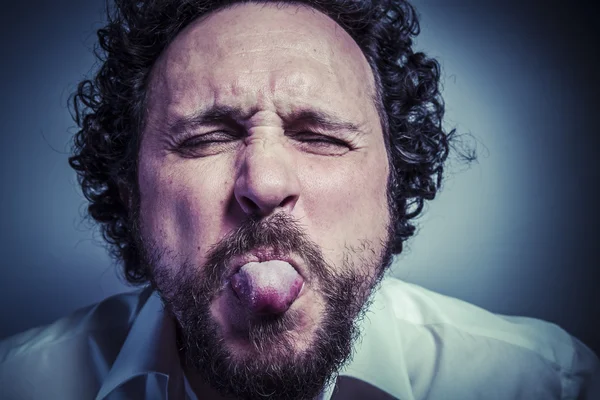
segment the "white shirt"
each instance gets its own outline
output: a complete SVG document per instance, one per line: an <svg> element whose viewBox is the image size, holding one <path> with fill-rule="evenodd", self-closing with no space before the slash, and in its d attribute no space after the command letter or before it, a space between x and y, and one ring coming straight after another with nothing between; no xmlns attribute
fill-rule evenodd
<svg viewBox="0 0 600 400"><path fill-rule="evenodd" d="M399 399L406 400L429 399L459 400L482 399L599 399L600 362L590 349L555 325L535 319L495 315L475 306L393 278L386 277L361 323L362 338L355 346L352 360L343 369L337 379L337 388L326 388L321 395L323 400L334 399ZM106 400L128 399L196 399L184 376L176 348L174 321L164 312L160 298L148 288L111 297L93 306L82 309L45 327L35 328L0 342L0 399L18 399Z"/></svg>

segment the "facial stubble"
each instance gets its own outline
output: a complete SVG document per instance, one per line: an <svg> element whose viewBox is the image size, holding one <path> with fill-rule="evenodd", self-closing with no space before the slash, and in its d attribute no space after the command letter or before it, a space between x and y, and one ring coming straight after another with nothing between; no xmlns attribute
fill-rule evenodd
<svg viewBox="0 0 600 400"><path fill-rule="evenodd" d="M318 246L308 238L298 223L286 214L277 214L268 218L250 218L213 247L204 266L199 268L188 261L183 261L178 268L173 268L175 256L154 243L150 246L140 236L138 245L142 252L144 261L152 273L151 283L160 295L165 305L177 322L179 349L186 367L220 393L242 399L314 399L336 376L338 371L350 358L353 345L360 335L358 325L373 293L391 262L391 254L389 250L390 235L381 244L379 255L368 240L362 240L360 248L347 247L341 268L333 268L327 264ZM310 287L323 298L324 309L307 350L299 352L294 345L294 331L300 319L299 310L288 310L285 314L250 319L247 324L247 341L251 344L252 356L242 357L232 352L225 341L223 333L211 314L211 306L223 287L224 275L228 270L228 264L231 259L261 247L274 249L277 254L295 254L301 257L310 270Z"/></svg>

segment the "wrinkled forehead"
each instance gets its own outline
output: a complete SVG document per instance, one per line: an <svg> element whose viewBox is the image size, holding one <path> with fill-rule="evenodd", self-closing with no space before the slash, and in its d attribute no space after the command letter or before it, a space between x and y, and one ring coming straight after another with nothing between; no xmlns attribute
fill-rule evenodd
<svg viewBox="0 0 600 400"><path fill-rule="evenodd" d="M193 22L178 35L162 54L152 71L150 92L160 92L162 97L168 94L171 105L187 101L189 107L194 107L189 97L192 92L207 101L207 96L215 93L236 95L236 90L252 84L262 86L274 93L276 88L290 91L311 92L311 99L319 102L318 95L329 95L321 101L336 102L330 92L336 93L347 102L348 97L373 100L374 94L374 78L367 60L359 47L346 31L325 14L306 6L296 4L283 6L260 3L244 3L214 12ZM218 85L226 85L228 90L219 90ZM237 82L231 83L232 75Z"/></svg>
<svg viewBox="0 0 600 400"><path fill-rule="evenodd" d="M283 52L287 50L299 52L299 56L306 56L331 67L346 67L355 68L357 73L364 74L371 71L362 52L350 35L333 20L321 12L304 5L293 4L277 6L271 4L246 3L233 5L228 8L219 10L195 21L180 34L179 46L171 46L173 51L183 50L189 54L191 50L203 50L217 58L224 58L233 52L258 51L262 48L271 50L278 49Z"/></svg>

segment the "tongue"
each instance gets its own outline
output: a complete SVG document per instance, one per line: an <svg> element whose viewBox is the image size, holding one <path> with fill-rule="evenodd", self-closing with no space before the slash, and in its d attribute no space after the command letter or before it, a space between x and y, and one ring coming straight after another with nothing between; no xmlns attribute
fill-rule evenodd
<svg viewBox="0 0 600 400"><path fill-rule="evenodd" d="M303 279L289 263L278 260L263 262L251 262L242 266L239 272L232 276L231 283L232 287L242 302L251 312L261 314L279 314L285 312L296 299L303 285Z"/></svg>

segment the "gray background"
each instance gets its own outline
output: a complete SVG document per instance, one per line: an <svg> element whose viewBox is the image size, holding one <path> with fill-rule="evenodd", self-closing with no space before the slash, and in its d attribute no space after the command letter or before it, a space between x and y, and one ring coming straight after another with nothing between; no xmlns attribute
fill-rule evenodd
<svg viewBox="0 0 600 400"><path fill-rule="evenodd" d="M479 143L479 162L467 169L455 163L439 198L429 205L420 221L419 233L395 264L395 275L499 313L533 316L557 323L600 352L597 243L600 218L597 198L599 175L597 120L599 113L597 61L600 57L600 42L597 36L598 12L582 2L566 7L557 2L465 1L415 1L422 16L422 31L417 47L440 59L444 70L444 90L448 111L447 126L472 133ZM94 61L90 50L102 21L103 2L96 0L5 3L0 18L0 174L2 185L0 200L0 303L0 338L51 320L110 295L130 289L120 282L96 232L80 220L86 208L67 162L70 135L75 131L66 108L67 98L79 79L91 73Z"/></svg>

